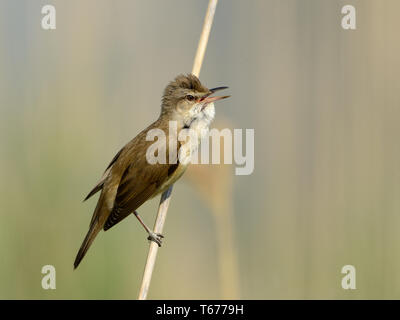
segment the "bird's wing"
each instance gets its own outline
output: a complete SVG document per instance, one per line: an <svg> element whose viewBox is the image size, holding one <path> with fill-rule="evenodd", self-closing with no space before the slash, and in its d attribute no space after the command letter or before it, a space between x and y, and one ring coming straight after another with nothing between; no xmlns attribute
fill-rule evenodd
<svg viewBox="0 0 400 320"><path fill-rule="evenodd" d="M161 191L161 186L172 177L179 166L176 151L171 157L176 161L166 161L170 163L164 164L158 163L150 164L146 157L147 150L154 144L154 141L147 141L146 136L149 130L155 128L160 129L167 133L169 128L157 121L143 131L128 144L115 163L111 168L110 178L114 176L114 172L119 172L120 177L112 209L103 227L105 231L110 228L123 219L139 207L146 201L156 195ZM158 145L158 154L165 154L165 160L170 160L169 149L169 143ZM180 143L178 140L177 151L180 147Z"/></svg>
<svg viewBox="0 0 400 320"><path fill-rule="evenodd" d="M122 148L114 157L108 166L103 174L102 178L100 180L95 186L89 193L85 198L83 201L85 201L102 189L104 185L105 181L108 176L108 175L111 170L112 165L116 162L124 148Z"/></svg>
<svg viewBox="0 0 400 320"><path fill-rule="evenodd" d="M142 149L137 154L133 155L134 159L125 171L120 181L116 195L113 209L104 226L104 230L107 230L119 222L139 207L150 198L154 196L160 191L161 187L174 173L178 167L180 163L172 164L149 164L145 155L147 151ZM167 157L168 160L168 153L166 153Z"/></svg>

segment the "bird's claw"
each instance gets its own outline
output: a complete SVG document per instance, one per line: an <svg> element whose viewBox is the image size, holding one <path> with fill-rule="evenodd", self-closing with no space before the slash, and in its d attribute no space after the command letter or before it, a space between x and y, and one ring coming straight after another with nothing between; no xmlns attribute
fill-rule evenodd
<svg viewBox="0 0 400 320"><path fill-rule="evenodd" d="M151 241L154 241L160 248L162 244L162 240L164 237L162 234L158 233L150 232L148 237L147 239Z"/></svg>

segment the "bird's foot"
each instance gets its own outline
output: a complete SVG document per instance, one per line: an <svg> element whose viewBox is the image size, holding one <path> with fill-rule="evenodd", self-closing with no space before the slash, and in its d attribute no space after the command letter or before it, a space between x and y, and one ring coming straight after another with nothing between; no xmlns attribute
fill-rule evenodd
<svg viewBox="0 0 400 320"><path fill-rule="evenodd" d="M151 231L150 233L149 231L149 235L147 239L151 241L153 241L160 247L161 247L162 241L162 239L165 237L161 234L157 233L155 233Z"/></svg>

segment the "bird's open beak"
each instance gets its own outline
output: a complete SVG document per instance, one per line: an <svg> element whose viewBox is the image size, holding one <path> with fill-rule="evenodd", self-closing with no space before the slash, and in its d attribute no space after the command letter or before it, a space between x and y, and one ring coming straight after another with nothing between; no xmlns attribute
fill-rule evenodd
<svg viewBox="0 0 400 320"><path fill-rule="evenodd" d="M231 96L217 96L211 97L209 96L216 92L222 90L229 88L227 87L218 87L216 88L210 89L208 93L201 97L199 102L204 103L204 105L208 104L209 103L224 99L229 97Z"/></svg>

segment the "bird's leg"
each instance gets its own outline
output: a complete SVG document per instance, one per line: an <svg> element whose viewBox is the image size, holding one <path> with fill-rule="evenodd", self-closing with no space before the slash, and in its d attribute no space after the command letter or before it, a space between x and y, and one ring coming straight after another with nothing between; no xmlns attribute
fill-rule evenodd
<svg viewBox="0 0 400 320"><path fill-rule="evenodd" d="M136 211L133 212L133 213L140 223L144 228L149 235L147 239L151 241L153 241L157 243L160 248L162 243L162 238L164 238L165 237L161 234L153 232L144 222Z"/></svg>

